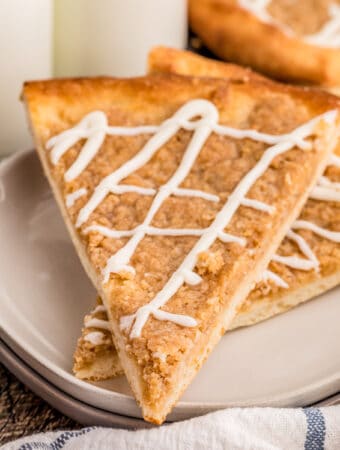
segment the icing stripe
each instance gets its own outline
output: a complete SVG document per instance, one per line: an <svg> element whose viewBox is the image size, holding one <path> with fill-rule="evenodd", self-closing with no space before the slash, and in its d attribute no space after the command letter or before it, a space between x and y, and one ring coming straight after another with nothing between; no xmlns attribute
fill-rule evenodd
<svg viewBox="0 0 340 450"><path fill-rule="evenodd" d="M319 186L315 186L312 190L309 196L310 199L326 201L329 201L340 202L340 192L335 190L332 188L325 187Z"/></svg>
<svg viewBox="0 0 340 450"><path fill-rule="evenodd" d="M99 312L106 312L106 309L105 305L101 304L103 305L97 305L94 310L93 310L91 314L95 314Z"/></svg>
<svg viewBox="0 0 340 450"><path fill-rule="evenodd" d="M273 282L279 287L287 289L289 286L282 278L273 272L269 270L266 270L263 275L262 278L263 281L267 281L269 280Z"/></svg>
<svg viewBox="0 0 340 450"><path fill-rule="evenodd" d="M244 198L241 203L244 206L250 207L256 209L260 211L269 213L270 214L274 212L275 208L260 201L252 199L246 198Z"/></svg>
<svg viewBox="0 0 340 450"><path fill-rule="evenodd" d="M88 193L86 188L81 188L71 193L66 196L66 206L69 208L73 206L76 201L77 200Z"/></svg>
<svg viewBox="0 0 340 450"><path fill-rule="evenodd" d="M315 265L312 261L294 256L285 256L275 255L272 257L272 261L274 261L295 269L307 271L309 271L314 268L315 268Z"/></svg>
<svg viewBox="0 0 340 450"><path fill-rule="evenodd" d="M269 14L266 9L269 5L271 1L272 0L238 0L239 5L244 9L248 10L250 12L262 21L267 23L273 21L272 17Z"/></svg>
<svg viewBox="0 0 340 450"><path fill-rule="evenodd" d="M325 229L318 226L311 222L302 220L298 220L293 223L292 228L295 229L302 229L309 230L320 236L337 243L340 243L340 232L337 232Z"/></svg>
<svg viewBox="0 0 340 450"><path fill-rule="evenodd" d="M300 250L315 266L315 268L318 268L319 264L319 262L314 253L307 242L306 242L304 238L293 231L291 229L287 234L287 238L288 238L294 241L298 246Z"/></svg>
<svg viewBox="0 0 340 450"><path fill-rule="evenodd" d="M173 194L177 196L184 196L197 197L210 201L215 202L219 202L220 198L216 195L211 194L204 192L200 190L190 189L180 188L178 188L174 190Z"/></svg>
<svg viewBox="0 0 340 450"><path fill-rule="evenodd" d="M109 323L108 320L103 320L95 318L91 318L85 321L85 328L92 328L90 327L102 329L109 331L111 331L111 328Z"/></svg>
<svg viewBox="0 0 340 450"><path fill-rule="evenodd" d="M291 228L296 230L302 229L309 230L320 236L337 243L340 243L340 232L331 231L324 228L320 227L309 221L302 220L298 220L293 223ZM335 189L325 189L321 187L314 188L314 190L310 196L310 198L314 198L318 200L331 201L340 201L340 196L334 191L339 187L340 183L336 183L332 182L326 177L321 177L321 184L329 186L335 187ZM334 154L332 154L329 159L327 166L333 166L340 169L340 157ZM281 282L272 278L272 281L279 286ZM267 277L263 276L263 281L265 281ZM272 274L277 275L272 272ZM320 179L319 182L320 185Z"/></svg>
<svg viewBox="0 0 340 450"><path fill-rule="evenodd" d="M336 190L340 190L340 183L334 182L331 181L328 177L324 176L320 177L317 184L322 187L327 187Z"/></svg>
<svg viewBox="0 0 340 450"><path fill-rule="evenodd" d="M157 190L152 188L145 188L137 186L131 185L118 185L120 186L115 186L110 189L110 192L117 194L132 193L136 193L142 195L154 196L157 192ZM202 198L203 199L214 202L219 202L220 200L218 196L204 192L200 190L179 188L173 192L174 195L183 197L186 196Z"/></svg>
<svg viewBox="0 0 340 450"><path fill-rule="evenodd" d="M88 333L84 336L84 340L91 343L92 344L97 346L103 344L105 337L105 335L100 331L96 331Z"/></svg>
<svg viewBox="0 0 340 450"><path fill-rule="evenodd" d="M112 188L111 191L112 193L117 194L132 193L136 193L142 195L152 196L156 194L156 190L152 188L145 188L137 186L127 185L120 185Z"/></svg>
<svg viewBox="0 0 340 450"><path fill-rule="evenodd" d="M333 3L331 3L328 10L329 17L328 21L322 26L320 30L313 34L302 36L302 40L309 44L321 47L336 48L340 47L340 5ZM248 11L258 18L261 21L265 23L270 23L276 26L289 36L294 36L296 35L291 28L285 24L278 22L275 18L271 16L267 9L272 0L237 0L240 7Z"/></svg>
<svg viewBox="0 0 340 450"><path fill-rule="evenodd" d="M104 226L98 225L92 225L88 227L83 231L87 234L94 231L99 233L107 237L119 239L119 238L130 237L132 236L141 229L144 234L152 235L165 236L201 236L209 229L177 229L157 228L150 226L139 226L131 230L124 230L120 231L111 229ZM245 239L226 233L220 233L218 237L224 242L232 242L237 243L243 246L246 244Z"/></svg>
<svg viewBox="0 0 340 450"><path fill-rule="evenodd" d="M333 3L329 7L329 19L319 31L314 34L306 36L304 39L308 43L322 47L336 48L340 46L340 6Z"/></svg>
<svg viewBox="0 0 340 450"><path fill-rule="evenodd" d="M328 162L328 166L333 166L339 168L340 168L340 157L336 155L333 153L330 157Z"/></svg>
<svg viewBox="0 0 340 450"><path fill-rule="evenodd" d="M306 241L300 236L291 230L287 233L286 237L294 241L298 246L301 252L305 255L307 259L305 259L295 256L286 256L274 255L271 260L282 264L286 265L292 268L300 270L308 271L312 269L318 269L319 265L319 262L312 250Z"/></svg>

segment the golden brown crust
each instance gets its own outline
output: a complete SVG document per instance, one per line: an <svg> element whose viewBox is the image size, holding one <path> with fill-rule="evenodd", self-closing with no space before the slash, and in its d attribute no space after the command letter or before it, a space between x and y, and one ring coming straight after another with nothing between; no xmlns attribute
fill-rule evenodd
<svg viewBox="0 0 340 450"><path fill-rule="evenodd" d="M92 110L102 110L107 114L110 125L157 124L169 117L190 98L207 98L219 109L219 122L240 128L248 127L275 134L288 132L315 116L338 106L337 100L330 96L257 81L228 83L219 80L162 75L154 75L146 78L125 80L93 79L34 82L25 85L24 92L38 152L84 266L107 307L119 356L131 386L143 409L145 419L160 424L230 323L237 307L248 293L254 280L262 273L293 219L297 216L311 187L321 173L334 141L334 136L326 126L318 127L314 150L310 152L294 149L277 159L250 191L249 196L272 204L276 210L271 216L244 207L240 207L226 231L248 238L248 247L255 250L254 254L234 244L226 244L216 240L209 252L221 256L221 264L216 269L203 254L197 266L204 281L196 287L184 286L173 296L164 309L171 312L194 316L199 322L198 328L182 328L171 322L161 322L151 317L146 324L141 338L131 340L119 330L119 318L134 312L157 292L195 242L195 238L147 237L141 242L132 259L137 274L134 279L112 275L108 284L103 285L100 273L108 258L122 245L122 241L104 238L96 233L84 234L84 226L95 222L121 229L131 228L142 221L151 199L133 194L108 195L83 227L77 232L72 224L87 198L80 199L67 212L64 201L65 194L85 186L90 194L102 178L136 153L147 140L147 136L107 138L99 153L79 177L71 183L64 182L63 175L78 154L81 146L76 145L53 167L44 148L48 138L70 127ZM220 196L223 201L256 162L267 146L247 140L235 142L227 137L210 135L196 164L184 183L186 187L205 189ZM206 227L216 214L216 205L201 199L184 200L178 196L166 201L152 223L160 227ZM125 180L157 187L165 182L176 166L190 137L188 132L181 130L141 169ZM167 355L165 363L154 356L158 351Z"/></svg>
<svg viewBox="0 0 340 450"><path fill-rule="evenodd" d="M274 25L262 22L252 14L238 6L236 0L189 0L189 15L191 27L209 49L224 60L231 61L248 66L279 80L316 84L326 86L338 86L340 78L340 49L328 48L323 48L311 45L305 42L298 37L287 36L281 29ZM289 7L293 8L291 2Z"/></svg>
<svg viewBox="0 0 340 450"><path fill-rule="evenodd" d="M167 47L159 46L152 49L148 56L148 69L149 73L170 73L189 76L205 77L226 78L235 82L239 81L258 80L272 82L268 79L250 69L234 64L222 62L204 57L189 51L175 49Z"/></svg>

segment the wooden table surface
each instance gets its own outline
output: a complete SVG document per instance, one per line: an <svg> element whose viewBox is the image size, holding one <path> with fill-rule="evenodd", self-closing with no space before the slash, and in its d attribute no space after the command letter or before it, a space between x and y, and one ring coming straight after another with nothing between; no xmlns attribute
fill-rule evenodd
<svg viewBox="0 0 340 450"><path fill-rule="evenodd" d="M60 413L34 394L20 382L0 363L0 445L1 445L24 436L46 431L65 429L75 429L83 427Z"/></svg>

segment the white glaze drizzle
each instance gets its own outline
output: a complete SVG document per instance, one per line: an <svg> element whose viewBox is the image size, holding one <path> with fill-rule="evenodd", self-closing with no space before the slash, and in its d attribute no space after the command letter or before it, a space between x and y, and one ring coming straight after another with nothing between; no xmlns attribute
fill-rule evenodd
<svg viewBox="0 0 340 450"><path fill-rule="evenodd" d="M90 313L93 315L100 312L105 312L105 313L107 312L106 308L104 304L100 304L95 307L95 309Z"/></svg>
<svg viewBox="0 0 340 450"><path fill-rule="evenodd" d="M340 191L335 187L330 184L328 186L324 186L319 184L317 184L312 190L309 196L309 198L316 200L326 201L330 201L339 202L340 200ZM337 184L339 183L335 183L333 184Z"/></svg>
<svg viewBox="0 0 340 450"><path fill-rule="evenodd" d="M317 184L320 186L330 188L336 191L340 191L340 183L331 181L328 177L324 176L323 176L321 177L320 177Z"/></svg>
<svg viewBox="0 0 340 450"><path fill-rule="evenodd" d="M336 155L333 153L330 157L328 162L328 166L333 166L339 168L340 168L340 157Z"/></svg>
<svg viewBox="0 0 340 450"><path fill-rule="evenodd" d="M119 239L121 238L134 236L135 233L142 229L143 233L145 234L157 236L201 236L209 229L186 229L158 228L150 226L144 226L143 228L140 226L130 230L114 230L104 226L98 225L91 225L84 230L84 233L87 234L94 231L99 233L106 237ZM244 238L238 237L222 231L219 235L220 240L226 243L237 243L242 246L245 246L246 242Z"/></svg>
<svg viewBox="0 0 340 450"><path fill-rule="evenodd" d="M96 331L88 333L84 336L84 340L96 346L99 345L103 344L103 343L105 339L105 335L100 331Z"/></svg>
<svg viewBox="0 0 340 450"><path fill-rule="evenodd" d="M272 0L238 0L239 5L244 9L250 12L258 18L263 22L268 23L272 23L273 19L267 11L267 7L268 7Z"/></svg>
<svg viewBox="0 0 340 450"><path fill-rule="evenodd" d="M251 130L239 130L217 124L218 112L214 104L205 100L192 100L180 108L173 116L158 127L138 127L126 128L108 127L105 115L100 112L91 113L72 129L65 132L49 141L48 147L53 147L51 154L52 161L55 165L61 156L80 139L86 136L87 140L74 163L66 173L65 180L69 181L70 177L79 175L97 153L106 134L134 135L148 130L155 133L135 156L101 181L88 202L80 211L76 226L81 226L110 192L117 188L118 183L148 162L157 151L164 144L181 128L194 131L192 137L177 169L167 182L159 188L143 223L134 229L130 239L117 253L110 257L104 270L104 281L108 280L110 273L129 271L134 273L134 268L129 265L130 259L139 243L150 229L158 233L163 232L150 226L152 220L164 201L171 195L178 193L179 186L189 173L207 139L213 131L238 139L250 138L272 145L264 153L258 162L239 183L208 228L194 232L200 234L200 238L165 285L148 304L138 309L134 314L120 318L122 329L130 328L130 338L139 337L144 325L151 314L159 320L169 320L179 325L191 327L198 324L192 317L165 312L159 309L186 283L196 285L202 278L193 271L200 253L207 250L217 238L230 242L230 236L223 231L241 204L247 201L246 196L252 186L267 169L275 157L284 153L296 146L306 150L311 149L311 143L305 140L313 134L314 128L322 119L329 124L334 123L337 114L334 110L319 116L285 135L270 135ZM271 206L249 200L247 206L263 210ZM100 322L97 318L86 322L95 326ZM123 233L116 230L100 229L108 233ZM174 234L185 230L172 230ZM192 120L200 115L200 120ZM191 190L186 194L193 194ZM184 195L183 190L179 195Z"/></svg>
<svg viewBox="0 0 340 450"><path fill-rule="evenodd" d="M266 282L267 280L271 281L279 287L287 289L289 286L282 278L275 273L267 269L263 274L262 277L262 281Z"/></svg>
<svg viewBox="0 0 340 450"><path fill-rule="evenodd" d="M67 207L69 208L73 206L76 201L77 200L88 193L86 188L81 188L71 193L66 196L66 200L65 202Z"/></svg>
<svg viewBox="0 0 340 450"><path fill-rule="evenodd" d="M329 20L322 26L320 30L313 34L302 36L302 40L309 44L321 47L336 48L340 47L340 6L334 3L329 6ZM278 22L275 18L271 16L267 9L272 0L238 0L239 6L248 11L255 16L261 21L265 23L270 23L277 26L279 28L289 36L294 35L293 30L285 24Z"/></svg>
<svg viewBox="0 0 340 450"><path fill-rule="evenodd" d="M283 256L275 254L272 258L272 261L282 264L294 269L306 271L310 271L311 269L315 268L315 264L312 261L295 256Z"/></svg>
<svg viewBox="0 0 340 450"><path fill-rule="evenodd" d="M91 316L93 316L98 313L103 312L105 313L105 319L100 319L93 317L90 317L86 319L84 324L85 328L95 328L104 330L111 331L110 325L107 316L107 311L105 305L99 303L94 309L91 313ZM105 339L105 334L101 331L96 331L85 334L84 339L94 345L99 345L103 343Z"/></svg>
<svg viewBox="0 0 340 450"><path fill-rule="evenodd" d="M295 229L299 230L300 229L309 230L320 236L325 238L336 243L340 243L340 232L337 232L333 231L320 227L310 221L298 220L293 223L292 228Z"/></svg>
<svg viewBox="0 0 340 450"><path fill-rule="evenodd" d="M104 320L95 318L91 318L85 321L85 328L89 328L93 327L94 328L103 329L109 331L111 331L110 325L108 320Z"/></svg>
<svg viewBox="0 0 340 450"><path fill-rule="evenodd" d="M220 200L219 196L207 193L200 190L190 189L180 188L178 188L174 190L173 194L177 196L183 196L198 197L204 199L208 201L217 202L221 201Z"/></svg>
<svg viewBox="0 0 340 450"><path fill-rule="evenodd" d="M113 188L112 188L111 192L115 194L134 193L136 193L142 195L151 196L155 195L156 191L155 189L151 188L145 188L137 186L129 185L121 185Z"/></svg>
<svg viewBox="0 0 340 450"><path fill-rule="evenodd" d="M332 4L329 7L329 19L318 32L304 37L304 40L310 44L322 47L336 48L340 47L340 5Z"/></svg>
<svg viewBox="0 0 340 450"><path fill-rule="evenodd" d="M273 255L272 260L288 266L295 269L307 271L313 269L317 270L319 266L319 262L309 245L302 236L299 235L291 230L285 235L289 239L294 241L298 246L300 250L306 257L306 259L301 258L296 256L287 256Z"/></svg>
<svg viewBox="0 0 340 450"><path fill-rule="evenodd" d="M241 205L253 208L263 212L267 212L267 213L271 214L275 211L275 207L268 205L267 204L257 200L246 198L244 198L241 203Z"/></svg>
<svg viewBox="0 0 340 450"><path fill-rule="evenodd" d="M336 192L340 187L340 183L331 182L327 177L323 176L318 181L317 185L312 191L309 197L310 198L318 200L340 202L340 192ZM303 229L312 231L320 236L337 243L340 243L340 232L333 231L320 227L309 221L302 220L298 220L293 223L292 229ZM300 259L299 260L294 257L286 257L274 256L274 260L282 264L287 265L296 269L305 270L317 269L319 262L312 251L313 255L311 259L310 269L307 268L309 264ZM330 158L327 166L334 166L340 169L340 158L333 153ZM278 279L277 283L272 277L272 281L279 286L281 283ZM313 266L313 260L315 263L315 258L318 262L318 265ZM308 245L304 239L304 246ZM263 281L265 281L265 277L263 277ZM305 256L310 259L308 255Z"/></svg>
<svg viewBox="0 0 340 450"><path fill-rule="evenodd" d="M303 237L296 233L292 230L291 230L286 234L287 238L294 241L298 246L301 252L314 264L315 268L319 267L319 262L317 258L309 245Z"/></svg>

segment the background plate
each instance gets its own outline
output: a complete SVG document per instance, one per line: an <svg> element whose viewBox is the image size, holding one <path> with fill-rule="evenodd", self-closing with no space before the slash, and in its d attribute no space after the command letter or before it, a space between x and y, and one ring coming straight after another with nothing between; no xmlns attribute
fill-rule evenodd
<svg viewBox="0 0 340 450"><path fill-rule="evenodd" d="M125 379L121 377L111 381L93 384L82 382L71 375L72 355L82 324L84 314L90 310L94 302L95 292L83 270L76 255L40 167L39 161L32 151L11 157L0 169L0 332L0 337L27 364L51 383L76 399L103 410L133 417L140 417L140 413L132 397ZM168 420L178 420L229 406L304 406L333 394L340 389L340 289L336 289L283 315L252 327L228 333L222 340L187 391Z"/></svg>

